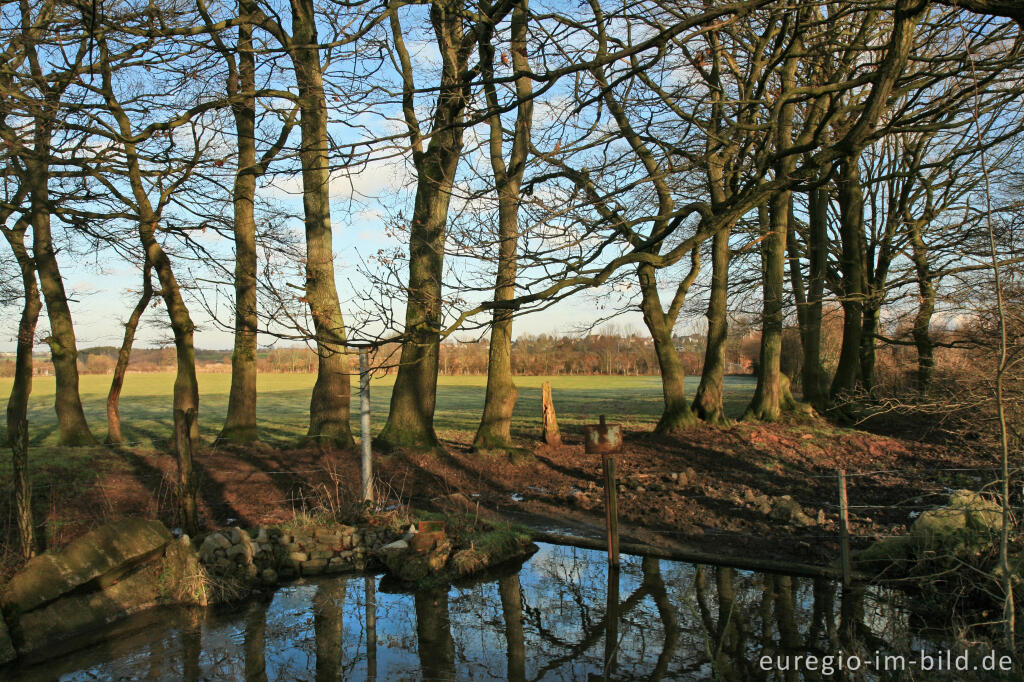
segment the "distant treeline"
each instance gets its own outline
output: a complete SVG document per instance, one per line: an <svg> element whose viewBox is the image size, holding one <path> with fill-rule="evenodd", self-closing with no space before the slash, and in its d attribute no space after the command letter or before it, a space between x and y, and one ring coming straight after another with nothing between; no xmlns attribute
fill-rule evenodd
<svg viewBox="0 0 1024 682"><path fill-rule="evenodd" d="M581 337L546 335L520 336L513 342L512 353L513 372L518 375L657 375L660 371L651 338L636 334L593 334ZM440 345L440 373L448 375L486 375L489 348L487 340L473 342L449 341ZM311 373L316 371L316 356L313 350L302 347L268 349L258 352L258 371L270 373ZM175 367L174 348L138 348L133 351L129 367L130 372L153 372L172 371ZM78 357L79 372L87 374L112 374L119 350L112 345L80 349ZM729 372L743 374L752 372L757 352L757 336L736 339L729 347ZM699 374L702 368L704 340L702 336L676 336L676 347L688 374ZM202 350L196 349L196 368L206 372L230 372L231 352L227 350ZM385 346L374 353L373 364L384 372L391 372L398 358L397 349ZM35 358L35 373L41 375L52 374L53 369L48 356L40 355ZM0 376L13 376L14 358L0 358Z"/></svg>

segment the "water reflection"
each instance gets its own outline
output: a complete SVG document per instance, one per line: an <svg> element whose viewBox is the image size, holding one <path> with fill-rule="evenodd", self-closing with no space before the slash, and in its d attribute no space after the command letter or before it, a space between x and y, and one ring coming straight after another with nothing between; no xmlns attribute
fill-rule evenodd
<svg viewBox="0 0 1024 682"><path fill-rule="evenodd" d="M260 600L229 610L173 610L146 622L130 623L91 647L35 667L0 672L0 678L85 680L90 679L402 680L606 680L645 679L804 680L796 671L763 671L761 656L843 653L873 654L874 648L906 645L912 635L897 599L880 589L841 591L831 582L624 556L621 570L608 572L605 553L547 545L518 571L513 568L475 584L410 593L395 592L377 578L357 576L293 583ZM806 679L885 679L865 670L846 678L814 674Z"/></svg>

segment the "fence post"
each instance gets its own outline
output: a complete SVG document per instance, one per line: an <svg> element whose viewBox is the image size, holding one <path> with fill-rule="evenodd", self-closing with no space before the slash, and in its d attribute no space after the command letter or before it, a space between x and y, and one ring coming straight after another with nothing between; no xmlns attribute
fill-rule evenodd
<svg viewBox="0 0 1024 682"><path fill-rule="evenodd" d="M361 452L362 498L364 502L374 502L374 495L372 477L372 442L370 420L370 382L369 359L369 348L359 348L360 390L360 414Z"/></svg>
<svg viewBox="0 0 1024 682"><path fill-rule="evenodd" d="M610 456L603 456L603 464L605 479L606 525L608 546L609 562L612 567L617 569L620 565L619 556L619 539L617 509L617 484L614 458Z"/></svg>
<svg viewBox="0 0 1024 682"><path fill-rule="evenodd" d="M850 559L849 536L848 504L846 478L845 470L839 469L838 474L839 512L840 532L840 547L842 574L842 585L847 588L851 582L851 568Z"/></svg>

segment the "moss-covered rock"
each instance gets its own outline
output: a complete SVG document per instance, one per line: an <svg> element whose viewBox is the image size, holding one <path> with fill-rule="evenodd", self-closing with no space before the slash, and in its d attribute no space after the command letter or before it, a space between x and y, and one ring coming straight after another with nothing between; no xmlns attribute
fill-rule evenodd
<svg viewBox="0 0 1024 682"><path fill-rule="evenodd" d="M0 618L0 666L11 661L18 656L11 639L7 626L3 618Z"/></svg>
<svg viewBox="0 0 1024 682"><path fill-rule="evenodd" d="M855 554L854 561L863 566L876 569L895 567L901 573L916 573L925 572L971 560L996 542L1002 527L1002 511L997 503L973 491L959 490L950 495L947 505L921 514L911 526L908 535L886 538Z"/></svg>
<svg viewBox="0 0 1024 682"><path fill-rule="evenodd" d="M48 552L32 559L10 580L0 600L0 605L7 616L16 616L40 607L68 593L90 584L101 589L116 582L125 574L137 566L161 554L164 548L172 538L166 527L158 521L129 518L101 526L78 538L59 552Z"/></svg>

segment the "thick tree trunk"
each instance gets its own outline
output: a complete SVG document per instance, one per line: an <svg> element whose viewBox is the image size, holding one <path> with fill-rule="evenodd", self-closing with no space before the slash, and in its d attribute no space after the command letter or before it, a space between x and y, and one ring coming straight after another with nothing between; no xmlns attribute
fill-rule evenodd
<svg viewBox="0 0 1024 682"><path fill-rule="evenodd" d="M15 523L17 534L17 549L19 556L27 559L35 555L35 541L31 502L31 483L28 468L28 403L32 385L33 360L32 354L35 338L35 330L42 305L33 264L24 245L26 223L22 222L14 230L3 230L15 255L21 272L24 296L24 302L18 329L14 378L6 413L7 440L12 450L12 458Z"/></svg>
<svg viewBox="0 0 1024 682"><path fill-rule="evenodd" d="M131 355L134 340L138 325L151 299L153 292L151 279L152 267L148 261L144 264L143 281L143 290L137 303L125 325L125 332L114 370L107 399L107 412L108 432L105 440L106 444L119 444L123 442L119 409L119 399L123 386L124 379Z"/></svg>
<svg viewBox="0 0 1024 682"><path fill-rule="evenodd" d="M253 52L251 27L244 23L239 26L238 51L238 92L233 93L232 111L236 126L237 166L233 190L233 226L235 249L234 287L235 291L235 324L231 382L226 419L218 440L237 443L252 443L258 439L256 419L257 339L257 272L256 225L254 207L256 184L256 149L255 132L256 118L254 90L255 86L255 64Z"/></svg>
<svg viewBox="0 0 1024 682"><path fill-rule="evenodd" d="M489 119L490 128L489 147L491 164L498 196L498 233L499 247L495 294L495 302L507 301L514 298L517 269L518 221L519 194L526 160L532 116L532 82L527 76L516 80L516 93L519 101L514 136L508 166L504 163L503 143L503 129L497 109L498 101L493 81L494 49L489 40L481 43L481 61L486 69L485 88L488 107L496 111ZM474 449L482 450L512 447L511 423L518 392L512 377L511 355L513 310L494 308L489 350L486 394L483 415L473 442ZM514 70L525 74L529 69L526 46L527 4L524 0L514 11L511 23L511 50Z"/></svg>
<svg viewBox="0 0 1024 682"><path fill-rule="evenodd" d="M860 380L862 386L869 394L873 393L876 361L876 342L875 337L877 333L880 319L880 307L876 301L871 300L864 306L863 315L860 354Z"/></svg>
<svg viewBox="0 0 1024 682"><path fill-rule="evenodd" d="M431 5L430 16L442 58L442 73L429 143L425 151L414 150L413 159L417 175L417 188L409 234L409 278L407 292L405 331L407 336L403 345L387 421L378 439L384 448L403 447L429 450L440 446L432 423L435 409L442 308L443 261L447 218L454 178L463 146L463 115L469 94L468 81L465 77L469 52L463 45L462 19L449 3L436 2Z"/></svg>
<svg viewBox="0 0 1024 682"><path fill-rule="evenodd" d="M48 188L49 168L45 158L37 158L31 162L29 171L31 224L33 232L32 248L40 286L46 306L51 331L47 341L50 348L56 381L55 407L58 423L60 444L70 446L90 445L96 443L87 424L80 398L76 340L73 322L51 234ZM35 146L37 155L49 154L49 132L42 134L36 133Z"/></svg>
<svg viewBox="0 0 1024 682"><path fill-rule="evenodd" d="M828 408L828 378L821 361L821 342L824 288L827 263L827 218L828 196L824 190L814 188L809 195L809 219L807 244L809 267L804 311L799 320L803 353L802 374L803 399L821 412Z"/></svg>
<svg viewBox="0 0 1024 682"><path fill-rule="evenodd" d="M843 336L839 361L829 394L833 399L840 393L856 389L860 376L860 355L863 321L866 274L864 269L863 196L860 184L858 157L852 154L841 161L838 181L838 198L840 209L840 233L842 241L842 249L840 262L842 277Z"/></svg>
<svg viewBox="0 0 1024 682"><path fill-rule="evenodd" d="M655 433L664 434L693 425L697 422L685 393L685 370L675 348L672 336L673 327L672 322L664 313L657 287L656 271L653 266L645 264L638 267L641 295L641 307L644 321L652 337L655 351L659 364L663 394L663 412L655 428Z"/></svg>
<svg viewBox="0 0 1024 682"><path fill-rule="evenodd" d="M693 408L697 415L707 423L723 426L729 424L724 411L723 387L726 365L726 347L728 335L727 303L730 253L729 249L730 229L724 229L714 233L712 247L712 275L707 314L708 326L706 350L700 383L695 398Z"/></svg>
<svg viewBox="0 0 1024 682"><path fill-rule="evenodd" d="M766 235L761 243L763 306L762 330L757 383L754 396L743 418L770 421L777 420L781 414L783 403L783 395L781 377L781 347L783 320L783 291L786 237L788 226L790 192L780 192L771 199L770 208L758 207L762 234Z"/></svg>
<svg viewBox="0 0 1024 682"><path fill-rule="evenodd" d="M765 237L761 243L763 283L763 315L757 386L752 400L743 418L770 421L778 419L783 409L790 407L791 400L788 394L788 379L784 385L781 370L782 331L784 318L783 304L786 250L792 212L792 191L783 191L775 194L771 199L768 207L760 206L758 212L761 231ZM796 113L794 104L790 102L782 106L776 126L776 140L779 151L792 147L793 121ZM780 72L780 83L783 99L794 86L798 58L791 55L786 60ZM795 157L791 154L781 158L774 166L775 177L787 178L792 175L795 165Z"/></svg>
<svg viewBox="0 0 1024 682"><path fill-rule="evenodd" d="M310 405L310 423L306 437L324 447L349 448L355 446L350 426L350 376L349 357L345 350L346 332L335 281L332 230L330 216L330 176L326 103L316 31L316 16L313 0L292 0L293 40L292 59L297 81L300 102L301 158L303 185L303 200L306 243L306 297L313 323L318 356L318 370Z"/></svg>

